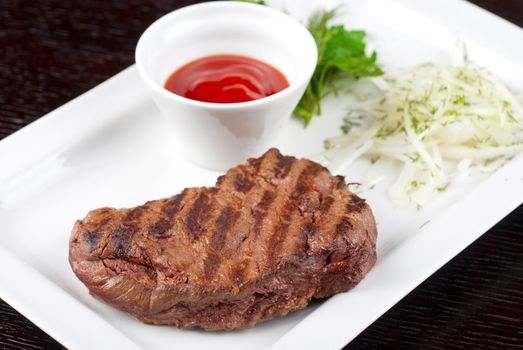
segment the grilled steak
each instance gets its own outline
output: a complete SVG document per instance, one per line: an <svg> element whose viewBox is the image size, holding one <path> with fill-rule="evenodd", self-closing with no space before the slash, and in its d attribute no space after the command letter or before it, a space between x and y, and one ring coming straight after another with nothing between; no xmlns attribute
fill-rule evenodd
<svg viewBox="0 0 523 350"><path fill-rule="evenodd" d="M343 177L330 175L327 169L311 161L281 155L276 149L271 149L261 157L231 169L218 179L215 187L189 188L170 198L152 201L131 209L104 208L91 211L85 219L76 222L70 241L69 261L75 273L94 295L148 323L173 325L185 328L199 327L209 330L228 330L250 327L259 322L303 308L314 298L321 298L345 291L356 285L375 263L376 225L369 206L361 199L349 191Z"/></svg>

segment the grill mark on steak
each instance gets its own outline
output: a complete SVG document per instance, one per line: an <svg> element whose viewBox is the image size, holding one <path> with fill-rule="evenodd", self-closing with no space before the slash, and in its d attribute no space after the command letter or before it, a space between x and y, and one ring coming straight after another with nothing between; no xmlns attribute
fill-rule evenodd
<svg viewBox="0 0 523 350"><path fill-rule="evenodd" d="M205 192L201 192L197 198L194 202L192 207L187 215L186 228L188 232L189 237L194 241L198 240L204 231L205 229L205 223L209 220L210 214L211 206L209 202L209 196Z"/></svg>
<svg viewBox="0 0 523 350"><path fill-rule="evenodd" d="M104 219L99 223L98 224L99 226L95 229L91 231L86 231L82 236L85 242L88 244L89 248L89 253L93 253L99 245L100 241L100 239L104 233L106 226L110 221L110 217L108 217Z"/></svg>
<svg viewBox="0 0 523 350"><path fill-rule="evenodd" d="M359 212L366 206L365 201L366 200L362 199L355 195L351 195L350 198L351 199L346 205L346 210L349 212Z"/></svg>
<svg viewBox="0 0 523 350"><path fill-rule="evenodd" d="M153 234L158 235L160 236L165 234L171 227L171 224L170 220L162 219L159 220L153 224L150 230Z"/></svg>
<svg viewBox="0 0 523 350"><path fill-rule="evenodd" d="M325 248L322 242L328 242L333 240L337 235L337 227L343 217L337 220L333 220L330 218L340 218L340 215L346 215L347 205L337 196L333 196L329 195L322 200L320 207L320 211L315 218L315 229L309 236L308 240L309 250L314 242L314 250ZM338 230L342 230L341 225ZM345 191L346 187L342 190Z"/></svg>
<svg viewBox="0 0 523 350"><path fill-rule="evenodd" d="M237 191L244 193L248 192L254 185L254 183L250 181L249 182L248 175L241 173L237 173L235 176L234 186Z"/></svg>
<svg viewBox="0 0 523 350"><path fill-rule="evenodd" d="M303 241L303 248L304 254L308 256L309 254L311 237L313 237L316 229L314 224L311 222L305 222L302 226L300 230L300 236Z"/></svg>
<svg viewBox="0 0 523 350"><path fill-rule="evenodd" d="M344 235L350 231L353 227L352 223L346 217L342 217L340 221L336 226L335 233L336 231L336 235L340 236Z"/></svg>
<svg viewBox="0 0 523 350"><path fill-rule="evenodd" d="M268 251L267 258L268 262L276 262L276 258L285 240L285 235L288 231L290 224L289 222L283 222L278 225L276 229L269 239Z"/></svg>
<svg viewBox="0 0 523 350"><path fill-rule="evenodd" d="M252 171L251 173L253 177L256 177L260 172L263 166L264 161L265 162L270 162L270 158L269 153L266 153L267 157L262 157L248 160L248 164Z"/></svg>
<svg viewBox="0 0 523 350"><path fill-rule="evenodd" d="M320 207L320 214L325 214L327 213L334 202L334 198L331 196L329 196L322 200Z"/></svg>
<svg viewBox="0 0 523 350"><path fill-rule="evenodd" d="M218 217L215 222L216 227L210 239L210 247L211 251L206 258L204 265L204 274L207 279L211 280L221 263L224 248L226 239L226 234L234 225L240 216L240 212L236 211L231 207L226 207Z"/></svg>
<svg viewBox="0 0 523 350"><path fill-rule="evenodd" d="M268 211L270 206L276 197L275 193L270 191L265 190L263 196L261 200L256 207L253 213L254 220L253 231L255 238L259 235L263 222L264 218L268 215L269 211Z"/></svg>
<svg viewBox="0 0 523 350"><path fill-rule="evenodd" d="M233 226L240 216L240 212L236 211L231 207L226 207L216 220L216 228L211 238L210 244L210 248L214 250L220 250L224 247L226 238L226 234L229 229Z"/></svg>
<svg viewBox="0 0 523 350"><path fill-rule="evenodd" d="M257 207L258 210L267 211L272 203L276 197L275 193L272 191L265 190L263 196L261 200L258 204Z"/></svg>
<svg viewBox="0 0 523 350"><path fill-rule="evenodd" d="M144 211L145 211L150 208L144 204L143 206L139 206L132 209L129 212L124 218L122 221L122 224L127 225L131 225L140 218Z"/></svg>
<svg viewBox="0 0 523 350"><path fill-rule="evenodd" d="M221 259L219 253L217 253L213 251L211 251L207 256L204 266L203 272L205 277L207 280L211 280L214 275L220 264Z"/></svg>
<svg viewBox="0 0 523 350"><path fill-rule="evenodd" d="M321 201L311 194L315 192L314 187L314 183L324 180L318 180L327 169L315 163L309 162L298 177L293 194L289 201L296 206L302 219L302 223L300 227L291 227L291 231L280 237L281 243L276 244L276 247L292 251L299 255L308 253L310 237L314 235L315 231L315 212L318 211ZM295 223L296 219L289 218L289 223Z"/></svg>
<svg viewBox="0 0 523 350"><path fill-rule="evenodd" d="M309 181L313 181L315 176L323 169L314 163L309 163L302 171L298 177L293 190L289 191L292 195L286 202L280 215L280 223L269 238L268 251L267 257L268 261L272 261L277 257L280 252L287 237L286 236L290 226L292 211L298 209L297 205L302 201L300 197L310 189L310 185Z"/></svg>
<svg viewBox="0 0 523 350"><path fill-rule="evenodd" d="M323 238L324 241L328 240L332 240L337 237L349 235L351 231L353 231L354 226L352 221L350 220L350 216L358 213L362 211L366 207L365 200L361 199L357 196L351 193L348 197L348 201L343 208L344 209L338 207L333 209L333 211L339 214L331 214L335 217L339 217L338 221L335 225L334 230L329 227L326 232L330 234ZM329 212L326 216L332 216Z"/></svg>
<svg viewBox="0 0 523 350"><path fill-rule="evenodd" d="M164 235L173 225L174 219L176 214L183 209L182 203L188 192L188 189L184 189L181 193L177 195L170 198L166 203L165 207L162 208L162 211L166 218L161 218L152 225L150 229L151 232L156 235Z"/></svg>
<svg viewBox="0 0 523 350"><path fill-rule="evenodd" d="M297 187L304 179L308 170L311 165L309 162L294 162L289 172L289 177L291 181L283 188L279 192L268 210L268 213L272 213L280 219L279 222L272 225L271 226L265 225L265 228L267 237L265 243L267 253L265 254L264 261L264 265L269 265L274 264L273 259L282 244L284 240L284 235L288 230L289 226L288 223L293 206L293 202L297 199L295 195ZM280 203L275 203L279 197L288 197ZM264 227L264 222L262 221L259 227ZM263 220L266 221L269 215L266 215ZM294 172L294 177L290 174ZM288 193L293 195L289 197ZM260 237L260 241L264 238Z"/></svg>
<svg viewBox="0 0 523 350"><path fill-rule="evenodd" d="M321 172L324 168L315 163L309 162L305 169L303 170L299 176L292 192L292 197L298 197L304 194L311 189L311 184L316 176Z"/></svg>
<svg viewBox="0 0 523 350"><path fill-rule="evenodd" d="M181 204L186 195L188 191L188 189L184 189L181 193L173 197L169 200L168 200L166 205L163 209L163 212L168 216L170 220L172 220L175 214L180 210L181 206Z"/></svg>
<svg viewBox="0 0 523 350"><path fill-rule="evenodd" d="M219 177L216 183L216 187L220 189L226 189L226 191L236 196L239 194L242 201L245 197L256 184L255 180L258 175L271 162L271 157L267 156L259 159L248 159L248 167L243 169L239 168L234 168L230 170L224 175Z"/></svg>
<svg viewBox="0 0 523 350"><path fill-rule="evenodd" d="M84 239L87 243L89 247L89 253L91 253L97 248L102 232L100 228L98 229L93 230L95 231L88 231L83 234Z"/></svg>
<svg viewBox="0 0 523 350"><path fill-rule="evenodd" d="M114 231L113 236L113 244L112 249L115 255L120 258L125 258L129 257L131 251L133 247L132 248L131 242L133 234L133 231L127 229L127 227L122 227L120 226Z"/></svg>
<svg viewBox="0 0 523 350"><path fill-rule="evenodd" d="M343 176L339 175L337 175L336 177L335 175L336 182L337 180L335 187L337 190L341 190L345 188L346 188L345 178Z"/></svg>
<svg viewBox="0 0 523 350"><path fill-rule="evenodd" d="M273 170L274 174L275 177L280 179L284 178L288 175L293 164L296 158L285 156L278 152L276 157L277 159L275 166Z"/></svg>
<svg viewBox="0 0 523 350"><path fill-rule="evenodd" d="M114 252L117 257L122 258L128 258L133 246L131 241L133 236L138 230L138 226L136 222L148 207L146 206L138 206L133 209L125 216L120 224L112 234L112 247Z"/></svg>
<svg viewBox="0 0 523 350"><path fill-rule="evenodd" d="M245 273L245 269L247 268L247 264L244 260L244 262L240 264L235 268L233 270L231 274L231 279L234 285L239 286L245 283L246 278Z"/></svg>
<svg viewBox="0 0 523 350"><path fill-rule="evenodd" d="M270 151L266 153L266 156L256 160L254 167L253 166L254 172L250 176L254 178L262 179L268 184L275 186L274 179L275 179L274 170L277 165L277 157L279 153L276 149L274 152Z"/></svg>

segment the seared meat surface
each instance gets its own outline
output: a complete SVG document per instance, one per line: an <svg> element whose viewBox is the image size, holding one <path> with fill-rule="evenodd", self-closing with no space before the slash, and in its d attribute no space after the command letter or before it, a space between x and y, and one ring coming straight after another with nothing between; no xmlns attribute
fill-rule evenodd
<svg viewBox="0 0 523 350"><path fill-rule="evenodd" d="M199 327L209 330L228 330L250 327L258 323L305 307L312 298L324 298L349 289L357 284L375 263L376 226L371 210L364 201L349 191L343 177L331 175L327 169L314 162L281 155L276 149L271 149L261 157L231 169L218 179L215 187L188 188L173 197L148 202L141 206L128 209L103 208L91 211L84 219L76 222L70 240L69 260L74 272L95 296L147 323L176 325L185 328Z"/></svg>

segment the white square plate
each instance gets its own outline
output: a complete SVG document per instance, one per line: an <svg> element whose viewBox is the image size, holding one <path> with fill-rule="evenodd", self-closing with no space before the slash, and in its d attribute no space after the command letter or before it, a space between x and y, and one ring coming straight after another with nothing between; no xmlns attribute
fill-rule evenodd
<svg viewBox="0 0 523 350"><path fill-rule="evenodd" d="M84 217L88 210L102 206L125 207L139 205L147 200L169 196L186 187L212 185L218 174L195 167L179 157L173 137L143 87L135 68L131 67L113 78L0 142L0 296L69 349L166 349L170 348L215 349L335 349L343 346L422 281L516 207L523 201L523 158L521 154L491 176L479 179L441 195L422 211L396 210L386 196L384 186L363 194L371 204L378 222L378 262L362 283L350 292L340 294L283 318L267 322L248 330L223 333L214 333L146 325L90 296L85 288L72 272L67 261L69 233L75 220ZM365 29L385 68L410 65L428 61L443 62L450 60L457 33L466 42L470 57L491 70L516 91L523 92L523 45L523 30L461 0L426 1L404 0L347 0L344 17L338 19L349 27ZM324 137L338 134L345 101L333 98L325 104L323 116L315 119L307 130L295 119L288 123L276 145L283 153L306 157L321 151ZM297 0L284 3L290 14L305 19L313 8L326 2ZM358 181L368 164L359 161L348 172L349 181Z"/></svg>

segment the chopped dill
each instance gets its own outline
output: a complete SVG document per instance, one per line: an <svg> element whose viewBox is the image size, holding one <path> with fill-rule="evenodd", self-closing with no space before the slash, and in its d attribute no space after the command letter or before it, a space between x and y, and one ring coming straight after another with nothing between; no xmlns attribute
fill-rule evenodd
<svg viewBox="0 0 523 350"><path fill-rule="evenodd" d="M361 126L361 122L357 120L360 119L361 121L362 116L360 115L355 117L350 111L343 119L342 122L341 129L344 134L348 134L351 130L353 127L357 127Z"/></svg>
<svg viewBox="0 0 523 350"><path fill-rule="evenodd" d="M450 184L450 183L445 184L447 185L436 187L436 191L439 192L445 192Z"/></svg>
<svg viewBox="0 0 523 350"><path fill-rule="evenodd" d="M370 158L370 160L371 164L375 164L380 158L382 156L374 156Z"/></svg>
<svg viewBox="0 0 523 350"><path fill-rule="evenodd" d="M420 230L425 226L430 223L431 220L427 220L422 224L420 225L418 229L420 229Z"/></svg>

